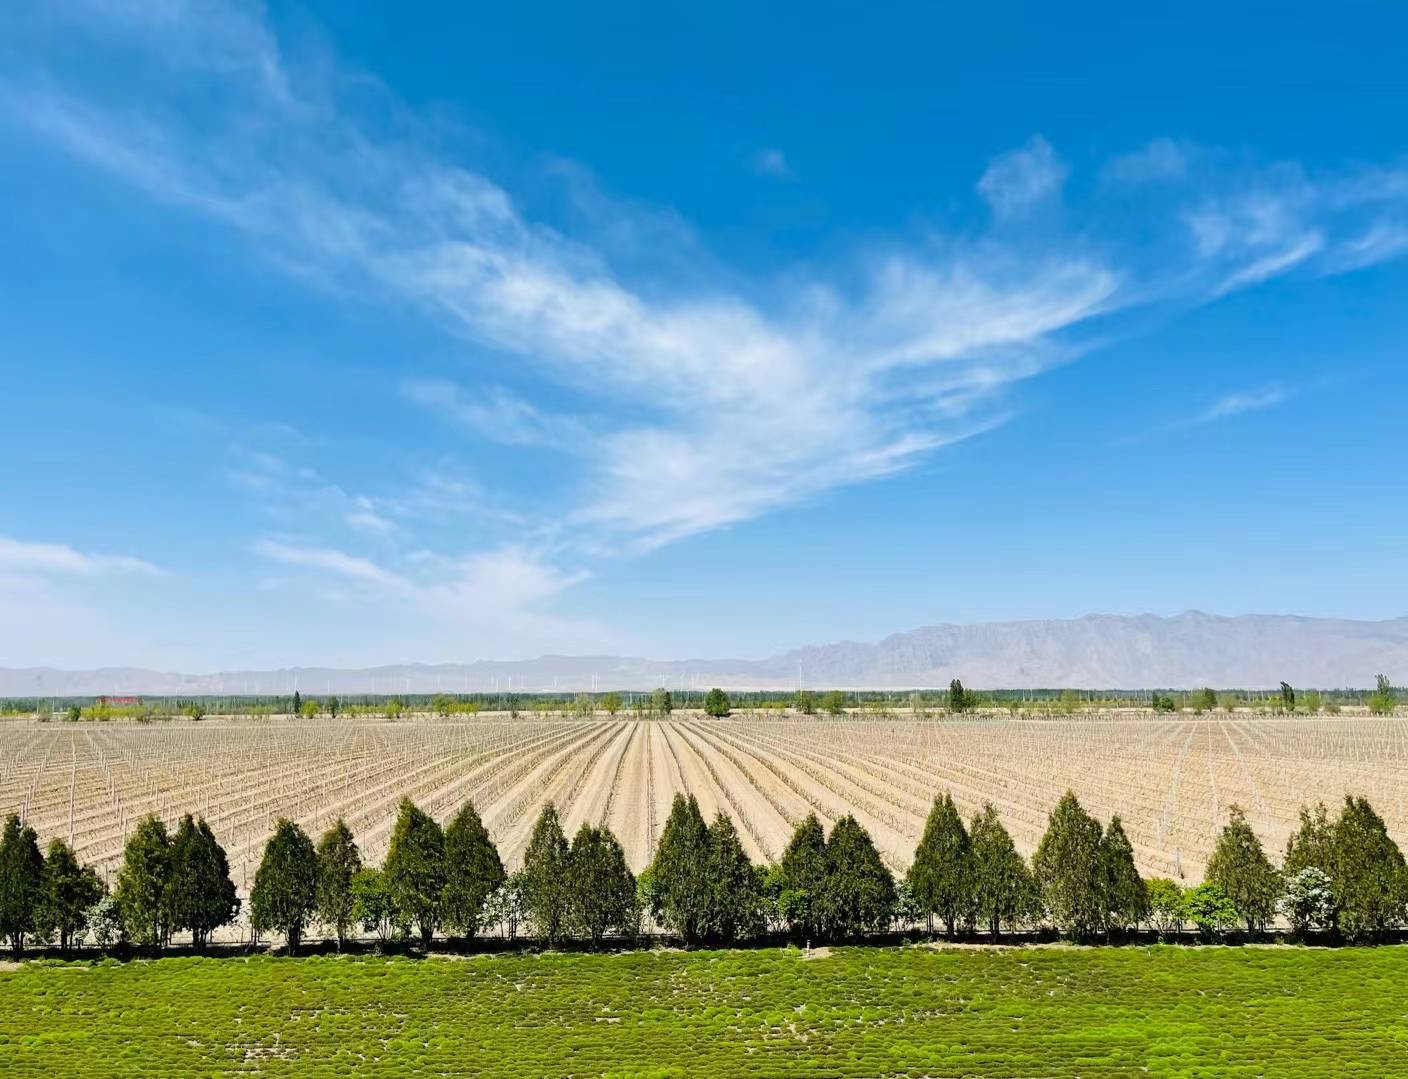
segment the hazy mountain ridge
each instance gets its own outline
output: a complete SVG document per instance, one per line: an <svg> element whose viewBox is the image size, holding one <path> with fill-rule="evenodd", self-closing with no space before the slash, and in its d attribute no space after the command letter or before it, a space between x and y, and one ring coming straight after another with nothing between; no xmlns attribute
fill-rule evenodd
<svg viewBox="0 0 1408 1079"><path fill-rule="evenodd" d="M954 676L975 687L1270 687L1283 678L1301 686L1371 686L1375 673L1387 673L1398 685L1408 681L1408 618L1368 621L1277 615L1216 616L1191 611L1174 617L1091 615L1076 619L933 625L892 635L874 643L845 642L808 646L762 660L727 659L666 661L614 656L546 656L520 661L480 661L464 664L404 664L354 670L316 667L194 675L121 667L76 672L51 668L0 669L0 696L131 694L193 695L227 693L365 693L647 689L656 685L741 688L846 687L945 687Z"/></svg>

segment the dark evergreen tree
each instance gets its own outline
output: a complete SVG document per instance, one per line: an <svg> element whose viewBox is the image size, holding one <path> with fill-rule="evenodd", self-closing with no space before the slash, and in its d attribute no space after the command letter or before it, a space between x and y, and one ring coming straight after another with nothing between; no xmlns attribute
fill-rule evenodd
<svg viewBox="0 0 1408 1079"><path fill-rule="evenodd" d="M281 817L277 822L272 836L266 845L250 897L252 927L256 933L276 932L284 936L290 956L296 953L306 926L316 912L317 856L312 841L297 824Z"/></svg>
<svg viewBox="0 0 1408 1079"><path fill-rule="evenodd" d="M360 853L351 830L341 817L320 838L316 854L316 898L317 916L323 924L334 931L339 952L345 942L348 930L357 922L357 899L353 884L363 867Z"/></svg>
<svg viewBox="0 0 1408 1079"><path fill-rule="evenodd" d="M88 912L105 894L106 888L91 866L81 866L73 851L63 840L55 838L49 843L44 860L39 908L38 927L41 932L57 936L60 950L66 953L84 931Z"/></svg>
<svg viewBox="0 0 1408 1079"><path fill-rule="evenodd" d="M442 919L447 928L465 938L473 938L480 928L487 900L505 883L507 876L497 849L472 804L466 803L451 821L445 832L445 881L441 899Z"/></svg>
<svg viewBox="0 0 1408 1079"><path fill-rule="evenodd" d="M292 716L296 718L300 716L302 711L302 700L301 695L298 690L295 690L292 697L291 712Z"/></svg>
<svg viewBox="0 0 1408 1079"><path fill-rule="evenodd" d="M1352 940L1377 936L1403 920L1408 899L1408 873L1401 850L1388 834L1384 821L1364 798L1346 797L1344 806L1334 826L1334 851L1330 869L1331 885L1341 931Z"/></svg>
<svg viewBox="0 0 1408 1079"><path fill-rule="evenodd" d="M613 928L621 932L633 933L636 922L636 882L627 865L622 847L610 829L583 823L572 842L568 855L569 923L577 930L586 934L594 947L598 947L606 933Z"/></svg>
<svg viewBox="0 0 1408 1079"><path fill-rule="evenodd" d="M823 923L826 935L840 940L862 933L889 929L896 901L896 890L892 874L884 864L867 831L852 816L846 815L836 822L826 845L827 876L824 888Z"/></svg>
<svg viewBox="0 0 1408 1079"><path fill-rule="evenodd" d="M910 893L919 910L928 920L931 927L935 916L942 921L949 936L953 936L960 925L967 927L974 915L974 872L970 838L950 794L946 793L934 801L906 879Z"/></svg>
<svg viewBox="0 0 1408 1079"><path fill-rule="evenodd" d="M567 926L571 895L567 874L570 847L564 834L554 804L547 803L536 821L524 858L523 877L524 905L530 916L537 936L550 945L560 942Z"/></svg>
<svg viewBox="0 0 1408 1079"><path fill-rule="evenodd" d="M1215 884L1233 905L1249 931L1260 931L1274 915L1282 887L1282 879L1267 858L1260 842L1239 806L1229 806L1229 822L1222 830L1207 865L1205 881Z"/></svg>
<svg viewBox="0 0 1408 1079"><path fill-rule="evenodd" d="M1121 934L1144 920L1149 915L1149 899L1146 886L1136 867L1132 846L1124 830L1119 816L1115 815L1102 836L1100 852L1107 912L1107 929Z"/></svg>
<svg viewBox="0 0 1408 1079"><path fill-rule="evenodd" d="M214 930L234 919L240 907L235 886L230 876L227 856L203 817L195 822L189 813L183 818L172 841L170 855L171 875L164 899L169 932L189 929L194 947L200 949L205 946Z"/></svg>
<svg viewBox="0 0 1408 1079"><path fill-rule="evenodd" d="M38 928L42 901L44 860L39 851L36 832L12 813L6 819L0 838L0 936L7 938L16 957L22 952L25 938Z"/></svg>
<svg viewBox="0 0 1408 1079"><path fill-rule="evenodd" d="M822 937L825 926L824 918L828 877L827 845L823 829L815 814L809 814L797 827L778 864L772 888L779 918L784 921L795 936L807 939Z"/></svg>
<svg viewBox="0 0 1408 1079"><path fill-rule="evenodd" d="M949 711L956 713L962 713L968 711L972 704L970 697L959 679L954 679L950 681L949 694Z"/></svg>
<svg viewBox="0 0 1408 1079"><path fill-rule="evenodd" d="M166 893L171 878L171 843L164 823L152 814L141 818L126 844L122 864L115 883L114 898L129 936L133 941L159 948L168 940L170 931L164 919L167 912Z"/></svg>
<svg viewBox="0 0 1408 1079"><path fill-rule="evenodd" d="M708 875L708 831L694 795L686 796L676 793L648 875L647 896L653 917L664 927L678 934L687 946L695 945L704 933L711 897L711 882Z"/></svg>
<svg viewBox="0 0 1408 1079"><path fill-rule="evenodd" d="M1053 922L1064 933L1075 938L1085 938L1104 930L1107 909L1101 860L1102 829L1099 823L1085 811L1073 793L1068 790L1050 815L1048 827L1033 857L1034 876L1040 888L1043 902Z"/></svg>
<svg viewBox="0 0 1408 1079"><path fill-rule="evenodd" d="M1322 801L1312 808L1302 806L1299 812L1299 829L1288 839L1283 869L1286 874L1293 874L1305 868L1315 868L1328 873L1334 858L1335 835L1333 823L1329 820L1326 808Z"/></svg>
<svg viewBox="0 0 1408 1079"><path fill-rule="evenodd" d="M445 882L445 846L443 832L437 823L407 798L402 798L385 860L384 871L392 901L400 921L416 927L424 947L428 947L440 922L440 901Z"/></svg>
<svg viewBox="0 0 1408 1079"><path fill-rule="evenodd" d="M731 701L725 692L718 688L711 688L706 695L704 703L704 712L711 717L720 718L728 716L731 710Z"/></svg>
<svg viewBox="0 0 1408 1079"><path fill-rule="evenodd" d="M759 876L744 850L736 829L728 816L720 811L708 829L705 879L709 889L709 898L703 926L703 935L712 941L726 945L760 932L762 924L762 900Z"/></svg>
<svg viewBox="0 0 1408 1079"><path fill-rule="evenodd" d="M1035 886L1031 873L1000 819L997 810L989 802L973 819L969 829L973 875L974 914L996 940L1003 924L1013 925L1031 914L1036 903Z"/></svg>

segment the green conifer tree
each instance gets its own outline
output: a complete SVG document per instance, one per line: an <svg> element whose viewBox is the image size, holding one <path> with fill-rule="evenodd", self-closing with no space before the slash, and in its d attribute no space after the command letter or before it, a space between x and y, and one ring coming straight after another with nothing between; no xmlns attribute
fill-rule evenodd
<svg viewBox="0 0 1408 1079"><path fill-rule="evenodd" d="M1274 915L1282 887L1282 879L1266 857L1262 846L1240 806L1232 805L1229 809L1229 821L1220 834L1208 863L1205 876L1206 881L1217 885L1236 910L1249 931L1256 932L1263 928Z"/></svg>
<svg viewBox="0 0 1408 1079"><path fill-rule="evenodd" d="M974 916L974 873L970 838L950 794L946 793L934 801L906 879L911 894L920 911L931 922L936 917L942 921L951 938L959 926L967 926Z"/></svg>
<svg viewBox="0 0 1408 1079"><path fill-rule="evenodd" d="M1100 853L1102 830L1098 822L1086 812L1072 792L1067 791L1050 815L1048 827L1033 857L1034 875L1041 891L1043 902L1053 922L1063 933L1076 938L1085 938L1104 930L1107 909Z"/></svg>
<svg viewBox="0 0 1408 1079"><path fill-rule="evenodd" d="M297 953L306 926L317 910L317 856L312 841L297 823L281 817L276 823L274 832L266 845L250 896L251 922L255 933L276 932L283 935L290 955Z"/></svg>
<svg viewBox="0 0 1408 1079"><path fill-rule="evenodd" d="M384 870L390 895L400 921L413 926L418 930L423 947L428 947L440 922L440 901L445 882L445 848L443 832L436 821L417 807L407 798L402 798L389 844Z"/></svg>
<svg viewBox="0 0 1408 1079"><path fill-rule="evenodd" d="M445 881L441 899L442 918L447 928L467 939L473 938L479 930L487 901L505 883L507 876L498 851L473 805L467 802L451 821L445 832Z"/></svg>
<svg viewBox="0 0 1408 1079"><path fill-rule="evenodd" d="M318 919L334 932L339 952L345 942L348 931L357 921L356 913L357 899L353 884L363 867L360 852L350 829L341 817L320 838L316 853L316 905Z"/></svg>
<svg viewBox="0 0 1408 1079"><path fill-rule="evenodd" d="M538 936L550 945L558 944L566 930L571 895L567 879L568 858L570 850L554 805L548 802L543 808L536 822L524 857L523 876L524 904Z"/></svg>

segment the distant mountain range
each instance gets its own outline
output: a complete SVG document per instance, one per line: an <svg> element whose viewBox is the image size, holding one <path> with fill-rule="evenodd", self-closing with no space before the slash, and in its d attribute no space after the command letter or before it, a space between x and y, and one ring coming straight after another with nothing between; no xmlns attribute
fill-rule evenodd
<svg viewBox="0 0 1408 1079"><path fill-rule="evenodd" d="M529 660L430 665L410 664L361 669L299 668L192 675L132 668L74 671L48 668L0 669L0 696L52 696L115 694L178 695L274 693L336 694L636 689L658 686L737 689L946 687L952 677L978 688L1091 688L1274 687L1282 678L1302 687L1369 687L1379 672L1402 684L1408 681L1408 617L1376 622L1274 615L1216 616L1193 611L1175 617L1090 615L1077 619L934 625L892 635L876 643L845 642L805 647L763 660L716 659L662 660L613 656L545 656Z"/></svg>

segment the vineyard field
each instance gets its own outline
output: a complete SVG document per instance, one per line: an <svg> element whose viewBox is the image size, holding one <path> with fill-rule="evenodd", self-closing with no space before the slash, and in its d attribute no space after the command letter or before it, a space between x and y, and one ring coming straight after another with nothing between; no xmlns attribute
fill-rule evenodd
<svg viewBox="0 0 1408 1079"><path fill-rule="evenodd" d="M748 853L759 862L778 858L794 825L812 811L827 825L845 813L856 814L894 871L906 869L934 795L949 790L966 816L987 800L996 804L1023 854L1032 852L1060 795L1069 787L1098 817L1122 816L1142 873L1198 880L1229 805L1240 804L1272 855L1279 856L1302 804L1322 799L1333 807L1348 791L1368 797L1401 843L1408 839L1403 793L1408 784L1408 733L1395 719L1219 717L1008 719L730 718L677 717L668 720L477 717L462 720L191 722L142 725L8 723L0 727L0 813L20 812L42 836L70 839L79 856L112 877L126 836L141 816L153 812L171 822L185 812L204 814L229 852L236 887L246 894L274 820L287 815L315 836L339 816L346 818L370 862L383 858L398 800L406 795L443 822L467 799L475 803L510 869L520 863L534 817L544 801L556 802L569 834L582 822L605 823L620 837L633 870L647 865L676 792L694 793L707 817L721 810L734 817Z"/></svg>

